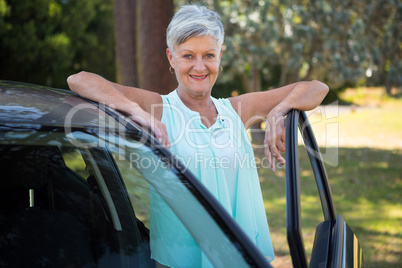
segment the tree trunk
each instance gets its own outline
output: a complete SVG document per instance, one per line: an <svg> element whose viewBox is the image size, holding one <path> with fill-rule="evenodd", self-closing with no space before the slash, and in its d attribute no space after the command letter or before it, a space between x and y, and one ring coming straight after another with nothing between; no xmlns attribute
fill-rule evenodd
<svg viewBox="0 0 402 268"><path fill-rule="evenodd" d="M304 81L310 81L314 71L314 66L311 60L310 60L308 64L309 64L309 66L308 70L305 75L301 80Z"/></svg>
<svg viewBox="0 0 402 268"><path fill-rule="evenodd" d="M296 69L292 70L292 71L288 73L287 78L285 84L286 85L294 83L299 81L299 69Z"/></svg>
<svg viewBox="0 0 402 268"><path fill-rule="evenodd" d="M136 59L136 28L135 30L136 22L136 1L130 0L115 0L114 3L115 27L115 36L116 40L115 44L116 52L116 67L117 75L116 73L117 82L129 86L138 86Z"/></svg>
<svg viewBox="0 0 402 268"><path fill-rule="evenodd" d="M287 72L286 61L285 63L281 63L281 72L280 77L279 86L284 86L286 83L287 76Z"/></svg>
<svg viewBox="0 0 402 268"><path fill-rule="evenodd" d="M140 36L138 59L140 63L139 70L140 86L145 89L163 94L166 94L174 90L177 85L175 75L169 72L169 68L170 66L166 56L166 29L173 15L173 0L140 0L140 10L141 14L139 26Z"/></svg>

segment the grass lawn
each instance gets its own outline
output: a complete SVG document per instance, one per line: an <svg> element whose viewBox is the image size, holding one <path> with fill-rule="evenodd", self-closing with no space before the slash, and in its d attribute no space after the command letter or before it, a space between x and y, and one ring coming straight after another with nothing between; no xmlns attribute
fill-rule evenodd
<svg viewBox="0 0 402 268"><path fill-rule="evenodd" d="M378 89L365 91L361 89L357 91L345 91L343 98L356 104L356 106L340 107L335 111L322 106L320 111L310 114L309 119L316 134L324 159L328 158L326 167L330 182L336 212L342 215L356 234L364 251L364 255L366 267L402 267L402 207L401 203L402 183L402 121L400 117L402 113L402 101L383 98ZM270 228L277 259L272 263L274 267L291 267L291 262L286 237L285 169L280 169L275 173L268 169L260 168L259 173ZM316 227L323 219L321 207L314 179L309 167L309 161L304 149L301 145L299 151L301 174L301 190L303 235L307 255L310 255ZM263 149L255 149L256 157L263 157Z"/></svg>

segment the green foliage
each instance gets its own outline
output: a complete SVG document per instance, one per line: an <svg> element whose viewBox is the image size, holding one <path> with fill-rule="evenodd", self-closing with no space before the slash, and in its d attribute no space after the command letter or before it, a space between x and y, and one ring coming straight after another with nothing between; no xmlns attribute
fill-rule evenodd
<svg viewBox="0 0 402 268"><path fill-rule="evenodd" d="M0 79L14 80L48 85L58 87L66 87L66 76L81 69L91 69L111 78L114 74L113 33L112 1L95 0L91 1L67 0L0 0Z"/></svg>
<svg viewBox="0 0 402 268"><path fill-rule="evenodd" d="M367 37L370 41L370 63L369 70L372 75L368 80L369 85L385 84L388 95L398 96L402 96L402 38L401 33L402 7L402 3L397 0L381 1L372 2L367 5L367 11L370 16L365 22L371 31L366 31ZM392 87L395 87L396 92L392 92Z"/></svg>
<svg viewBox="0 0 402 268"><path fill-rule="evenodd" d="M325 82L333 89L341 89L348 85L363 85L367 82L374 84L402 87L402 59L400 31L401 11L402 5L396 0L367 1L363 0L351 1L341 1L319 0L315 1L297 0L215 0L199 0L190 2L209 6L221 15L226 32L224 52L222 62L225 71L219 79L231 87L231 81L238 80L242 81L242 90L249 91L264 90L301 80L317 79ZM178 6L191 1L177 1ZM368 74L372 72L372 78L368 79Z"/></svg>

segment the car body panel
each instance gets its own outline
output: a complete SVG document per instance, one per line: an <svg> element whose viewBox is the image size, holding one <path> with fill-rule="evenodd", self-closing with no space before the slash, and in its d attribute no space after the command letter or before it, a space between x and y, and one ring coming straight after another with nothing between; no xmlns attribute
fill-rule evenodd
<svg viewBox="0 0 402 268"><path fill-rule="evenodd" d="M0 81L1 98L0 101L0 122L11 123L23 123L64 126L65 123L71 126L100 127L106 121L106 117L103 111L79 97L74 95L67 91L57 90L39 86L9 81Z"/></svg>

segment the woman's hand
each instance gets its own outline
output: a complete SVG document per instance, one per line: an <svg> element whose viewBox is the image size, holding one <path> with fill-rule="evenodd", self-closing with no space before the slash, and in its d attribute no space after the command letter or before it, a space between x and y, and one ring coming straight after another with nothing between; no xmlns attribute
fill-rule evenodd
<svg viewBox="0 0 402 268"><path fill-rule="evenodd" d="M266 129L264 142L265 148L265 155L268 159L271 168L274 172L276 170L275 159L282 165L285 165L285 160L280 153L285 151L285 139L286 133L285 114L277 109L273 108L268 115L266 121Z"/></svg>
<svg viewBox="0 0 402 268"><path fill-rule="evenodd" d="M143 110L140 106L136 105L133 108L132 112L130 112L130 116L132 120L140 124L144 127L147 128L153 132L156 138L161 144L169 149L170 147L170 143L167 132L165 124L162 123L149 113Z"/></svg>

